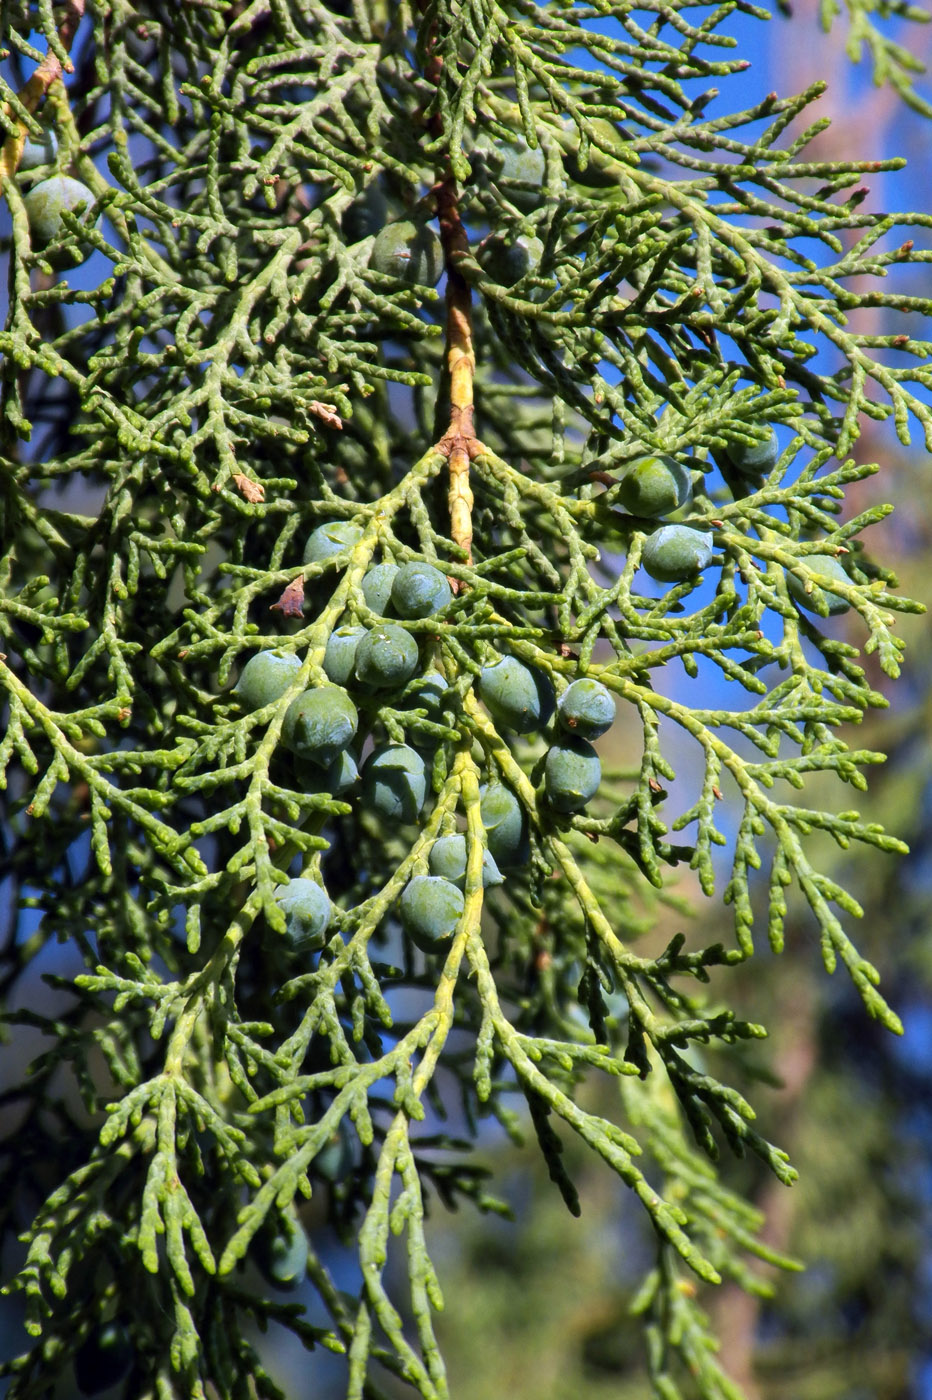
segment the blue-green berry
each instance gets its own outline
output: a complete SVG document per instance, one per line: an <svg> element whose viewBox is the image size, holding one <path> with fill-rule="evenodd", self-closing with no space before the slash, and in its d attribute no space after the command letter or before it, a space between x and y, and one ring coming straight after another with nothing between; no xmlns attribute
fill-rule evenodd
<svg viewBox="0 0 932 1400"><path fill-rule="evenodd" d="M84 211L81 216L85 223L95 201L92 191L81 182L69 176L55 175L35 185L24 197L24 204L28 219L31 239L35 247L41 249L66 232L63 215L67 212L76 212L82 205ZM54 266L61 268L78 266L88 258L93 250L91 245L77 245L54 256Z"/></svg>
<svg viewBox="0 0 932 1400"><path fill-rule="evenodd" d="M332 1135L313 1159L312 1169L316 1174L333 1183L337 1183L351 1174L356 1165L356 1153L351 1130L342 1119L338 1128Z"/></svg>
<svg viewBox="0 0 932 1400"><path fill-rule="evenodd" d="M343 686L354 676L356 653L359 642L366 633L366 629L358 625L347 625L335 630L328 639L323 661L323 670L334 685Z"/></svg>
<svg viewBox="0 0 932 1400"><path fill-rule="evenodd" d="M581 810L597 792L601 779L601 764L596 751L588 741L580 738L568 738L551 747L546 754L544 776L546 793L552 807L557 811L569 813Z"/></svg>
<svg viewBox="0 0 932 1400"><path fill-rule="evenodd" d="M511 241L500 235L495 235L486 241L479 255L480 266L501 286L511 287L538 267L543 256L544 246L541 240L533 235L520 235Z"/></svg>
<svg viewBox="0 0 932 1400"><path fill-rule="evenodd" d="M388 197L380 180L376 179L366 187L345 211L342 218L342 230L347 243L351 244L376 234L385 226L389 211Z"/></svg>
<svg viewBox="0 0 932 1400"><path fill-rule="evenodd" d="M850 585L852 581L836 556L823 554L811 554L800 558L800 564L816 577L810 580L811 588L807 590L807 585L791 572L786 575L788 590L799 605L810 611L818 612L820 603L826 608L829 615L839 615L849 610L850 605L846 599L828 590L833 582Z"/></svg>
<svg viewBox="0 0 932 1400"><path fill-rule="evenodd" d="M325 768L351 743L357 731L358 715L356 708L346 691L336 686L320 686L303 692L292 701L286 712L282 728L282 738L285 746L300 757L305 758Z"/></svg>
<svg viewBox="0 0 932 1400"><path fill-rule="evenodd" d="M493 783L480 789L480 814L487 836L488 848L500 868L504 870L525 865L530 858L530 849L526 814L519 800L510 789L499 783Z"/></svg>
<svg viewBox="0 0 932 1400"><path fill-rule="evenodd" d="M588 740L595 739L608 731L615 719L615 702L610 691L600 682L587 676L573 682L563 693L557 703L557 714L561 726L570 733Z"/></svg>
<svg viewBox="0 0 932 1400"><path fill-rule="evenodd" d="M779 441L775 429L770 425L768 434L763 441L747 442L731 441L727 450L728 461L739 474L752 477L769 473L775 465L780 454Z"/></svg>
<svg viewBox="0 0 932 1400"><path fill-rule="evenodd" d="M363 578L361 587L367 606L375 613L383 617L390 609L393 584L400 568L394 562L384 562L369 569Z"/></svg>
<svg viewBox="0 0 932 1400"><path fill-rule="evenodd" d="M296 760L296 771L300 786L300 790L310 795L325 794L336 797L349 795L357 789L359 778L359 773L356 761L351 752L344 750L325 768L320 768L317 764L300 759Z"/></svg>
<svg viewBox="0 0 932 1400"><path fill-rule="evenodd" d="M364 685L376 688L399 687L412 677L419 664L418 646L414 637L402 628L389 622L372 628L359 643L356 654L355 673L358 680Z"/></svg>
<svg viewBox="0 0 932 1400"><path fill-rule="evenodd" d="M616 497L631 514L652 518L667 515L691 500L692 490L691 476L687 468L670 456L641 458L627 467L619 483Z"/></svg>
<svg viewBox="0 0 932 1400"><path fill-rule="evenodd" d="M311 84L305 83L296 84L290 83L281 87L279 96L281 101L294 106L300 106L313 101L317 93L317 88Z"/></svg>
<svg viewBox="0 0 932 1400"><path fill-rule="evenodd" d="M440 610L451 601L452 593L447 578L431 564L411 562L399 568L392 584L391 600L399 617L410 619L424 618Z"/></svg>
<svg viewBox="0 0 932 1400"><path fill-rule="evenodd" d="M526 181L540 185L545 172L545 154L540 146L531 148L524 137L520 136L511 144L498 144L497 152L501 162L500 174L502 179L512 179Z"/></svg>
<svg viewBox="0 0 932 1400"><path fill-rule="evenodd" d="M505 656L483 668L478 681L479 695L495 720L504 727L521 734L529 733L544 726L553 714L554 700L553 689L548 677L539 670L527 666L512 656Z"/></svg>
<svg viewBox="0 0 932 1400"><path fill-rule="evenodd" d="M589 122L590 129L601 141L597 152L590 142L588 163L585 168L580 165L578 150L564 154L564 165L571 177L579 183L595 188L618 187L618 175L611 172L601 163L606 153L602 150L603 145L618 151L615 159L622 161L626 152L626 144L614 125L606 119L597 118ZM566 126L576 125L567 119Z"/></svg>
<svg viewBox="0 0 932 1400"><path fill-rule="evenodd" d="M257 1242L259 1267L269 1283L282 1290L291 1290L297 1288L305 1278L308 1255L308 1240L300 1222L285 1217L280 1227L272 1233L262 1232Z"/></svg>
<svg viewBox="0 0 932 1400"><path fill-rule="evenodd" d="M18 167L20 171L29 171L45 165L51 164L55 161L58 145L56 134L50 130L46 130L41 138L37 140L30 137L26 139Z"/></svg>
<svg viewBox="0 0 932 1400"><path fill-rule="evenodd" d="M290 880L276 889L274 897L285 916L285 935L291 948L296 952L315 951L323 947L326 933L332 919L332 906L326 891L314 880L304 877Z"/></svg>
<svg viewBox="0 0 932 1400"><path fill-rule="evenodd" d="M437 839L432 847L429 856L430 873L449 881L462 890L465 886L467 855L466 840L463 834L454 834ZM482 867L482 880L483 888L503 884L503 878L490 851L486 848L483 852Z"/></svg>
<svg viewBox="0 0 932 1400"><path fill-rule="evenodd" d="M406 689L403 698L404 707L415 709L424 709L428 719L435 720L441 718L445 705L449 700L449 686L447 680L438 672L431 670Z"/></svg>
<svg viewBox="0 0 932 1400"><path fill-rule="evenodd" d="M382 228L375 238L368 263L376 272L394 276L408 283L431 287L437 285L443 270L443 251L439 238L429 226L416 224L407 220L399 220Z"/></svg>
<svg viewBox="0 0 932 1400"><path fill-rule="evenodd" d="M513 143L497 145L496 153L498 164L497 180L508 186L503 191L510 202L524 213L529 213L540 207L541 191L546 171L546 160L542 147L530 148L523 137L517 137ZM511 182L518 182L532 188L528 189L518 188Z"/></svg>
<svg viewBox="0 0 932 1400"><path fill-rule="evenodd" d="M308 564L322 562L328 558L357 543L364 533L364 526L351 520L337 520L323 523L314 529L307 539L303 553L303 563Z"/></svg>
<svg viewBox="0 0 932 1400"><path fill-rule="evenodd" d="M277 649L257 653L248 660L235 687L235 693L243 706L250 710L256 710L280 699L295 682L301 669L302 662L295 653Z"/></svg>
<svg viewBox="0 0 932 1400"><path fill-rule="evenodd" d="M120 1324L113 1321L103 1324L93 1330L75 1353L74 1360L75 1381L79 1391L86 1396L96 1395L116 1385L128 1371L133 1361L134 1353L127 1330Z"/></svg>
<svg viewBox="0 0 932 1400"><path fill-rule="evenodd" d="M661 527L648 537L643 550L641 562L648 573L655 579L662 582L677 582L690 578L702 570L710 561L713 551L713 535L709 532L705 532L683 525L674 524Z"/></svg>
<svg viewBox="0 0 932 1400"><path fill-rule="evenodd" d="M424 758L410 746L402 744L388 744L373 750L363 766L361 777L361 793L363 803L374 810L387 821L409 823L416 820L425 802L428 783L428 771Z"/></svg>
<svg viewBox="0 0 932 1400"><path fill-rule="evenodd" d="M464 894L453 884L438 876L417 876L409 882L401 896L399 906L402 923L416 945L424 952L442 951L452 937L465 906Z"/></svg>

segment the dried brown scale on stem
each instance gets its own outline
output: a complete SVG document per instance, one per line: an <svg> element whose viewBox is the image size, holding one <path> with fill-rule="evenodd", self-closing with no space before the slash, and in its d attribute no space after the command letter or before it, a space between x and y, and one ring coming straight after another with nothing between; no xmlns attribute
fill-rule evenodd
<svg viewBox="0 0 932 1400"><path fill-rule="evenodd" d="M63 67L57 55L49 50L18 94L19 99L30 113L34 113L43 97L47 94L54 82L61 79ZM20 126L17 133L6 138L0 156L0 179L10 178L18 168L27 134L26 127ZM58 32L63 47L69 51L84 12L85 0L68 0L64 18ZM66 71L73 72L73 66L69 60Z"/></svg>

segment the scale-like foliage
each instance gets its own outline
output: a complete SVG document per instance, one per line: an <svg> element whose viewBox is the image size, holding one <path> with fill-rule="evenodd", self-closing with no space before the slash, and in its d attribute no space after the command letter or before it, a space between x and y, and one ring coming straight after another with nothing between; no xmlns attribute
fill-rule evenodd
<svg viewBox="0 0 932 1400"><path fill-rule="evenodd" d="M928 23L932 17L928 11L905 0L844 0L844 10L839 0L820 0L820 16L823 27L828 30L837 16L844 13L848 22L846 48L849 58L858 63L866 53L870 60L874 82L878 85L889 83L912 108L926 116L932 116L932 106L916 91L914 83L916 75L925 72L924 64L908 46L909 36L904 33L905 44L898 41L889 31L874 21L909 20L918 23ZM783 8L787 0L778 0Z"/></svg>
<svg viewBox="0 0 932 1400"><path fill-rule="evenodd" d="M859 790L878 753L850 749L845 729L883 699L856 660L861 648L896 675L895 577L863 553L860 536L885 510L843 515L845 489L875 469L850 457L864 416L932 437L929 344L886 323L932 303L877 279L931 258L896 231L932 218L863 212L863 177L898 161L827 162L809 154L820 88L729 111L728 78L746 67L727 29L734 4L397 3L69 4L8 7L2 183L12 217L9 315L3 333L2 432L5 857L13 888L42 919L28 940L14 922L4 949L4 988L15 993L44 945L67 942L85 963L51 1012L17 1003L9 1019L52 1037L26 1081L6 1093L20 1115L2 1150L5 1216L28 1248L19 1276L33 1345L6 1367L15 1397L37 1395L112 1320L131 1338L130 1394L275 1396L248 1323L275 1321L347 1359L347 1397L376 1396L385 1369L429 1399L449 1393L432 1320L442 1297L424 1233L428 1198L498 1209L468 1151L483 1114L519 1132L509 1096L520 1093L557 1187L576 1210L560 1137L576 1133L630 1188L656 1229L660 1259L641 1296L657 1395L735 1395L712 1353L708 1325L677 1269L755 1287L756 1215L717 1179L718 1150L754 1151L788 1184L795 1173L734 1088L695 1067L689 1046L763 1036L728 1007L723 969L752 957L756 921L779 952L790 885L809 901L827 969L843 961L870 1014L898 1028L842 918L860 913L852 897L812 862L810 833L891 850L900 844L857 813L808 807L806 776L826 772ZM655 922L669 868L691 862L707 895L720 887L713 847L729 848L734 935L700 948L679 933L662 952L635 946ZM671 537L701 543L702 575L648 543L667 522L615 509L625 469L661 454L692 476ZM551 702L582 675L609 690L634 768L598 767ZM23 195L56 172L82 180L92 207L65 213L42 247ZM675 728L695 744L703 775L676 845L666 811ZM341 1288L312 1229L326 1215L358 1249L357 1285ZM424 885L437 839L464 833L464 887ZM291 1281L305 1225L314 1325L259 1280ZM595 1069L620 1080L617 1121L590 1113L576 1090ZM25 137L56 131L55 168L17 172ZM740 804L730 836L723 795Z"/></svg>

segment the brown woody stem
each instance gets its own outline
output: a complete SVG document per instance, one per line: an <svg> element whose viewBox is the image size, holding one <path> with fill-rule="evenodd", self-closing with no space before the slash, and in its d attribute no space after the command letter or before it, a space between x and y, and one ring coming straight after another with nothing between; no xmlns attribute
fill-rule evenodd
<svg viewBox="0 0 932 1400"><path fill-rule="evenodd" d="M472 336L471 290L457 268L458 261L469 252L468 238L460 215L459 195L454 178L450 174L436 186L437 209L447 276L447 314L446 357L450 388L450 424L436 446L449 461L449 504L452 539L464 550L467 564L472 562L472 516L473 498L470 480L470 461L482 448L475 435L473 393L475 358ZM443 78L443 60L436 50L436 23L435 19L427 38L425 77L438 88ZM437 138L442 132L440 117L434 114L429 123L432 137Z"/></svg>
<svg viewBox="0 0 932 1400"><path fill-rule="evenodd" d="M466 552L466 561L471 562L473 498L470 481L470 460L478 449L474 425L473 389L475 368L475 355L472 341L471 290L456 266L458 257L468 252L468 239L460 217L457 191L453 178L441 182L437 192L439 219L447 270L447 331L446 354L450 388L450 425L437 447L449 457L449 502L452 538Z"/></svg>

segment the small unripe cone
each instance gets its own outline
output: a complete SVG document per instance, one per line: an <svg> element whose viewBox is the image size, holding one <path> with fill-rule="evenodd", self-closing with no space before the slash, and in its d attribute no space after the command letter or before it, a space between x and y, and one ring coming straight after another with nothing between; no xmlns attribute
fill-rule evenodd
<svg viewBox="0 0 932 1400"><path fill-rule="evenodd" d="M530 852L525 811L518 799L510 789L499 783L494 783L480 789L480 813L487 837L488 848L501 869L520 867L528 861Z"/></svg>
<svg viewBox="0 0 932 1400"><path fill-rule="evenodd" d="M437 235L427 225L417 225L406 219L385 226L376 236L369 259L370 266L377 272L397 277L406 282L424 286L435 286L440 279L443 269L443 250Z"/></svg>
<svg viewBox="0 0 932 1400"><path fill-rule="evenodd" d="M427 953L441 951L450 941L465 906L464 895L455 885L444 879L434 876L418 876L411 880L403 892L399 904L402 923L417 946Z"/></svg>
<svg viewBox="0 0 932 1400"><path fill-rule="evenodd" d="M357 543L364 533L364 526L351 520L324 522L314 529L308 537L303 554L303 560L305 564L320 562Z"/></svg>
<svg viewBox="0 0 932 1400"><path fill-rule="evenodd" d="M235 693L243 706L251 710L259 709L279 699L294 683L301 668L301 659L294 653L277 649L253 654L246 663L235 687Z"/></svg>
<svg viewBox="0 0 932 1400"><path fill-rule="evenodd" d="M325 768L350 744L356 733L359 715L353 702L344 690L335 686L320 686L296 696L286 712L282 728L282 738L285 746L300 757L305 758Z"/></svg>
<svg viewBox="0 0 932 1400"><path fill-rule="evenodd" d="M600 682L588 677L582 677L571 684L559 699L557 706L557 713L561 727L569 733L588 740L596 738L608 731L615 719L615 701L606 687Z"/></svg>
<svg viewBox="0 0 932 1400"><path fill-rule="evenodd" d="M548 677L537 669L525 665L512 656L504 656L481 670L478 685L479 695L496 721L503 726L522 734L528 733L546 724L553 712L554 700L553 689Z"/></svg>
<svg viewBox="0 0 932 1400"><path fill-rule="evenodd" d="M296 878L275 889L275 900L284 913L286 925L285 936L294 951L316 950L323 946L332 915L331 902L325 890L313 880L306 878Z"/></svg>
<svg viewBox="0 0 932 1400"><path fill-rule="evenodd" d="M826 607L829 615L839 615L849 610L850 605L846 599L819 586L821 582L828 584L835 582L850 585L852 581L837 557L825 554L811 554L801 558L800 563L815 576L811 581L811 589L793 573L786 573L788 590L799 605L811 611L817 611L820 603Z"/></svg>
<svg viewBox="0 0 932 1400"><path fill-rule="evenodd" d="M509 242L502 236L493 237L486 242L479 256L480 266L500 285L510 287L538 267L543 256L544 244L535 235L521 235Z"/></svg>
<svg viewBox="0 0 932 1400"><path fill-rule="evenodd" d="M355 671L357 679L363 684L375 688L383 688L402 685L413 676L418 664L419 656L417 643L412 635L399 626L387 623L371 629L359 643L356 653Z"/></svg>
<svg viewBox="0 0 932 1400"><path fill-rule="evenodd" d="M426 617L445 607L452 600L452 592L445 576L434 566L424 563L409 563L401 567L394 577L391 593L392 602L398 615L403 618L418 619Z"/></svg>
<svg viewBox="0 0 932 1400"><path fill-rule="evenodd" d="M617 490L618 501L632 514L653 518L668 514L687 503L692 497L692 485L689 471L671 456L644 458L630 464L625 470Z"/></svg>
<svg viewBox="0 0 932 1400"><path fill-rule="evenodd" d="M94 201L93 192L81 182L69 176L55 175L34 186L23 199L29 223L31 240L35 248L41 249L66 232L63 216L65 212L74 212L83 206L82 220L86 223ZM90 246L84 247L79 246L54 256L54 266L62 268L76 267L87 260L93 250Z"/></svg>
<svg viewBox="0 0 932 1400"><path fill-rule="evenodd" d="M358 625L348 625L334 631L328 640L323 661L323 668L330 681L339 686L344 686L354 676L355 659L359 643L366 633L366 629Z"/></svg>
<svg viewBox="0 0 932 1400"><path fill-rule="evenodd" d="M376 811L387 821L408 823L416 820L424 804L427 791L428 773L425 761L417 751L405 744L389 744L376 749L370 754L362 769L361 794L363 804Z"/></svg>
<svg viewBox="0 0 932 1400"><path fill-rule="evenodd" d="M778 438L775 429L771 426L767 435L763 441L743 443L732 441L727 450L728 460L739 474L752 477L766 474L770 472L778 459L780 451Z"/></svg>
<svg viewBox="0 0 932 1400"><path fill-rule="evenodd" d="M431 874L444 878L463 890L465 886L467 859L466 839L461 833L439 838L430 850L429 861ZM486 887L503 884L503 880L493 856L487 848L483 851L482 868L482 885Z"/></svg>
<svg viewBox="0 0 932 1400"><path fill-rule="evenodd" d="M286 1218L274 1233L262 1232L256 1242L259 1267L270 1284L287 1291L297 1288L306 1276L308 1253L308 1239L298 1220Z"/></svg>
<svg viewBox="0 0 932 1400"><path fill-rule="evenodd" d="M548 798L555 810L568 813L581 810L597 792L601 779L601 767L598 755L590 743L580 738L569 738L550 748L545 758L545 786Z"/></svg>
<svg viewBox="0 0 932 1400"><path fill-rule="evenodd" d="M36 140L30 137L26 139L18 168L22 172L32 170L42 166L52 164L55 160L58 147L57 138L52 130L47 130L41 139Z"/></svg>
<svg viewBox="0 0 932 1400"><path fill-rule="evenodd" d="M362 579L362 590L367 606L375 613L382 616L391 611L392 587L400 567L392 562L384 562L369 569Z"/></svg>
<svg viewBox="0 0 932 1400"><path fill-rule="evenodd" d="M641 561L646 571L655 579L662 582L676 582L685 580L699 572L708 564L713 552L713 538L711 532L702 532L687 526L674 524L662 527L651 535L645 543Z"/></svg>

